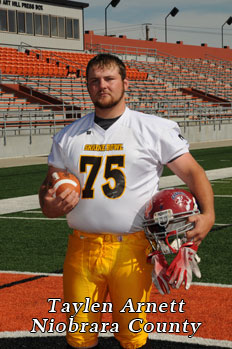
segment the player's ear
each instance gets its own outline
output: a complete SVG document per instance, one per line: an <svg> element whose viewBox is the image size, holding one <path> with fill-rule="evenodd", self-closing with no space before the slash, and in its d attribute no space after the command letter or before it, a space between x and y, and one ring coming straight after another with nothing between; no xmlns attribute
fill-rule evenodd
<svg viewBox="0 0 232 349"><path fill-rule="evenodd" d="M124 89L127 90L129 86L129 81L126 77L123 81L124 85Z"/></svg>

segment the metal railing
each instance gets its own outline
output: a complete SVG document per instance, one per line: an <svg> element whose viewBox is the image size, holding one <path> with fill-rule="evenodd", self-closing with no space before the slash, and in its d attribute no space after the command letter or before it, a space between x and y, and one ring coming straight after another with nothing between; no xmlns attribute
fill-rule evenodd
<svg viewBox="0 0 232 349"><path fill-rule="evenodd" d="M63 112L39 110L35 111L23 111L22 109L17 117L14 112L0 113L0 142L2 138L3 146L7 146L7 139L10 137L17 137L24 136L28 137L28 143L33 144L33 137L40 135L49 135L51 137L64 127L68 125L89 112L94 110L90 108L87 110L72 110ZM204 127L212 125L213 130L220 130L223 124L224 125L232 124L232 110L227 108L220 107L216 108L206 108L201 107L197 108L192 108L191 106L183 108L177 107L173 107L170 102L164 109L159 102L153 104L148 107L145 107L134 102L129 102L128 106L132 109L150 114L155 114L161 117L176 121L185 133L189 127L196 127L201 132Z"/></svg>
<svg viewBox="0 0 232 349"><path fill-rule="evenodd" d="M21 110L17 116L15 112L11 111L5 112L0 112L0 138L3 138L3 144L6 145L7 143L7 137L14 136L29 135L29 144L32 144L32 135L45 134L49 134L53 135L61 129L66 126L74 122L84 114L86 114L86 111L76 110L60 111L33 110L29 111Z"/></svg>
<svg viewBox="0 0 232 349"><path fill-rule="evenodd" d="M86 43L85 47L86 51L99 53L102 52L108 52L113 53L119 55L123 57L124 56L132 55L137 57L142 55L155 57L157 54L157 49L152 49L140 47L126 46L122 45L100 44Z"/></svg>

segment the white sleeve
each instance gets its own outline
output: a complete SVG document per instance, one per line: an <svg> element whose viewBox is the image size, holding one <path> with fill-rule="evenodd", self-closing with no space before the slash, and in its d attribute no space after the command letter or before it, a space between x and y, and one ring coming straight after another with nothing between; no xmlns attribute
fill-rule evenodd
<svg viewBox="0 0 232 349"><path fill-rule="evenodd" d="M179 127L176 123L175 127L170 128L166 130L164 134L160 140L160 150L161 162L163 165L166 164L171 161L183 154L189 152L189 144L187 140L181 135L181 132Z"/></svg>
<svg viewBox="0 0 232 349"><path fill-rule="evenodd" d="M48 157L48 165L51 166L62 169L65 169L64 157L63 156L62 150L59 144L54 140L53 141L52 148L50 153Z"/></svg>

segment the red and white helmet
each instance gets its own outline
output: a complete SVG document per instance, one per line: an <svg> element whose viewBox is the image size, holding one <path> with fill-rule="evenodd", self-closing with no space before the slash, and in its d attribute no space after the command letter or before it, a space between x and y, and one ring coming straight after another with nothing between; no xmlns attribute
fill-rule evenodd
<svg viewBox="0 0 232 349"><path fill-rule="evenodd" d="M143 224L146 236L154 249L159 250L165 254L176 253L184 242L186 242L186 232L190 230L194 227L194 223L188 223L188 217L200 213L198 206L194 197L191 193L183 189L177 188L175 189L168 189L162 190L153 196L146 206L145 211Z"/></svg>

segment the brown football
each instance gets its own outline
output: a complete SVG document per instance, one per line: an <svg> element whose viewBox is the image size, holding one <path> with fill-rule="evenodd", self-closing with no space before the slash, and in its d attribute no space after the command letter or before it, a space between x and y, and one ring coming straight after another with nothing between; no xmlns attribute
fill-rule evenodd
<svg viewBox="0 0 232 349"><path fill-rule="evenodd" d="M72 174L68 172L53 172L52 175L52 181L51 186L56 190L54 196L55 197L61 194L62 192L68 188L72 189L70 190L75 190L80 196L81 189L80 182L78 178Z"/></svg>

